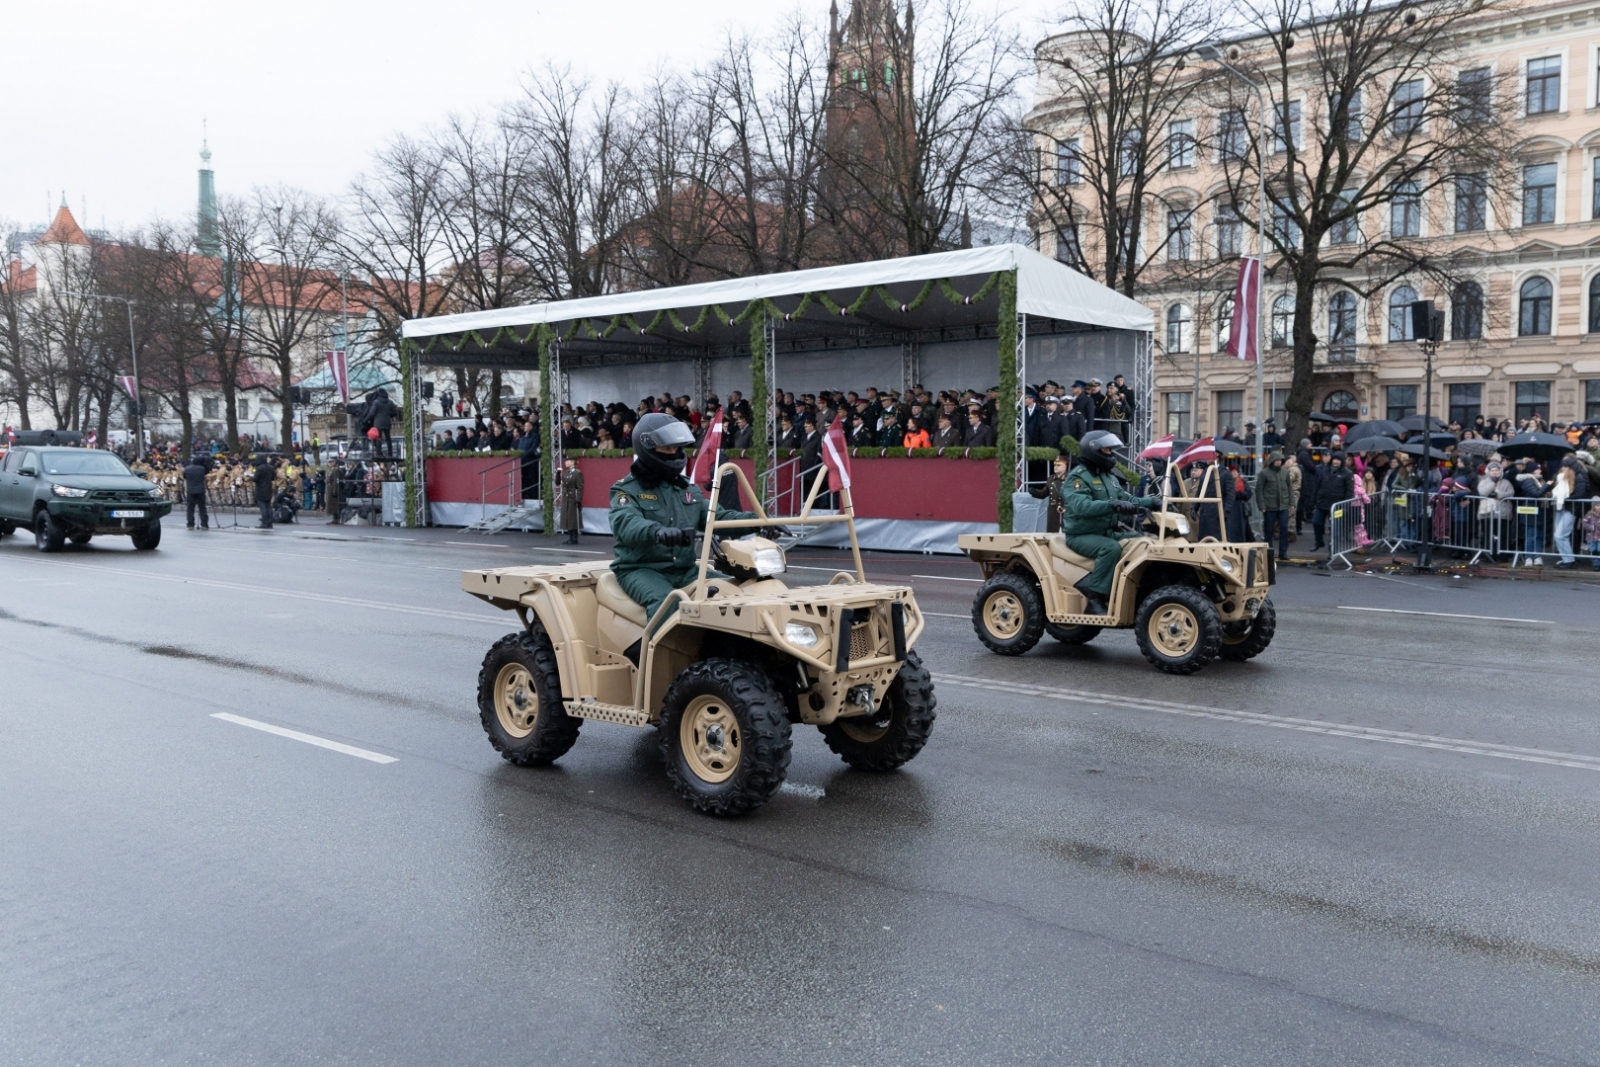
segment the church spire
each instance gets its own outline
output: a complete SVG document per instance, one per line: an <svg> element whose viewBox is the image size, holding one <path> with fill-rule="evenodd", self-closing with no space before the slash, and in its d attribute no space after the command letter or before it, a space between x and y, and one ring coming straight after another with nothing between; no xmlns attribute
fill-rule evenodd
<svg viewBox="0 0 1600 1067"><path fill-rule="evenodd" d="M203 120L203 131L202 148L200 152L201 166L199 173L199 192L197 218L196 245L201 254L217 256L221 248L217 235L217 209L214 187L214 175L210 165L211 155Z"/></svg>

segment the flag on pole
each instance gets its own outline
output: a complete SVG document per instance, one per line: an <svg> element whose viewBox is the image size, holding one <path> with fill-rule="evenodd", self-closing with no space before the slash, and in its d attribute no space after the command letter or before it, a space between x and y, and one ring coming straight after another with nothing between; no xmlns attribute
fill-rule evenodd
<svg viewBox="0 0 1600 1067"><path fill-rule="evenodd" d="M720 406L716 411L710 427L702 439L695 456L689 479L691 484L698 485L710 484L716 465L716 457L721 447L721 439L723 431L723 410Z"/></svg>
<svg viewBox="0 0 1600 1067"><path fill-rule="evenodd" d="M1261 260L1257 257L1243 257L1240 261L1239 275L1235 292L1229 339L1223 351L1242 360L1258 361L1260 346L1259 338L1258 299L1261 278Z"/></svg>
<svg viewBox="0 0 1600 1067"><path fill-rule="evenodd" d="M848 450L842 427L842 412L839 412L830 426L823 440L822 460L828 472L829 486L830 492L839 492L851 488L851 476Z"/></svg>
<svg viewBox="0 0 1600 1067"><path fill-rule="evenodd" d="M1169 435L1152 443L1138 454L1137 458L1146 460L1157 459L1169 459L1174 445L1174 435Z"/></svg>
<svg viewBox="0 0 1600 1067"><path fill-rule="evenodd" d="M118 376L118 380L122 387L136 404L139 399L138 394L137 379L133 376L130 375L126 376Z"/></svg>
<svg viewBox="0 0 1600 1067"><path fill-rule="evenodd" d="M1180 454L1175 466L1181 471L1193 462L1215 463L1217 454L1213 437L1208 436L1198 440Z"/></svg>
<svg viewBox="0 0 1600 1067"><path fill-rule="evenodd" d="M341 403L349 404L349 386L347 368L346 353L340 349L326 352L329 368L341 398Z"/></svg>
<svg viewBox="0 0 1600 1067"><path fill-rule="evenodd" d="M98 448L98 437L97 430L92 430L88 432L86 444L88 448L93 449Z"/></svg>

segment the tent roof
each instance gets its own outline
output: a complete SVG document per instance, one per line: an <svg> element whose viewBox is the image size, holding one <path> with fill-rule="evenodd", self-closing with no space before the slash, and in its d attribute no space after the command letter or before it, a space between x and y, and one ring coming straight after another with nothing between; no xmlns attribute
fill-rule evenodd
<svg viewBox="0 0 1600 1067"><path fill-rule="evenodd" d="M908 303L925 282L945 280L972 296L978 285L961 286L958 281L1016 269L1018 312L1093 329L1154 330L1154 316L1148 308L1023 245L1008 244L876 261L412 320L403 323L403 336L418 339L477 334L484 338L505 328L520 331L535 325L644 316L717 306L735 316L751 301L827 293L846 306L871 287L894 287L890 294ZM996 299L992 291L982 300L955 304L936 295L918 308L896 312L875 298L851 319L887 329L924 329L994 320ZM711 323L704 341L716 344L722 323ZM807 313L806 320L826 317L821 307ZM676 329L676 340L686 339Z"/></svg>

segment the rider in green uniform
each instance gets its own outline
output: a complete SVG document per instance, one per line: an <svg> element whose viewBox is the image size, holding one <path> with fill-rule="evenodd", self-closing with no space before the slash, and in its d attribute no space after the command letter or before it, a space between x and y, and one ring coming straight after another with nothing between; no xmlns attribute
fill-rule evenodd
<svg viewBox="0 0 1600 1067"><path fill-rule="evenodd" d="M639 420L632 435L636 455L628 476L611 486L609 522L616 542L611 567L624 591L652 616L671 590L689 585L698 577L698 564L693 549L695 531L704 529L708 505L700 487L690 483L683 475L685 463L683 448L695 442L688 426L666 413L648 413ZM755 518L755 514L717 507L717 520Z"/></svg>
<svg viewBox="0 0 1600 1067"><path fill-rule="evenodd" d="M1080 444L1079 465L1069 472L1061 488L1062 528L1067 546L1074 552L1094 560L1093 571L1074 586L1088 600L1088 614L1104 615L1124 539L1139 535L1116 531L1119 516L1135 514L1141 508L1159 505L1159 497L1132 497L1116 473L1114 449L1123 447L1123 442L1114 434L1107 431L1092 431L1084 436Z"/></svg>

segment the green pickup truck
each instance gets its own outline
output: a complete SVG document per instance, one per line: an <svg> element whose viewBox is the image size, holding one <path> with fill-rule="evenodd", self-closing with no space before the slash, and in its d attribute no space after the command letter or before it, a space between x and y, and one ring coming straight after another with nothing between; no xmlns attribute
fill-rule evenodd
<svg viewBox="0 0 1600 1067"><path fill-rule="evenodd" d="M158 488L135 474L116 456L106 451L69 447L18 446L9 450L0 461L0 538L20 528L32 530L37 548L43 552L58 552L67 541L80 546L96 535L129 535L136 550L153 550L160 543L160 520L173 508Z"/></svg>

